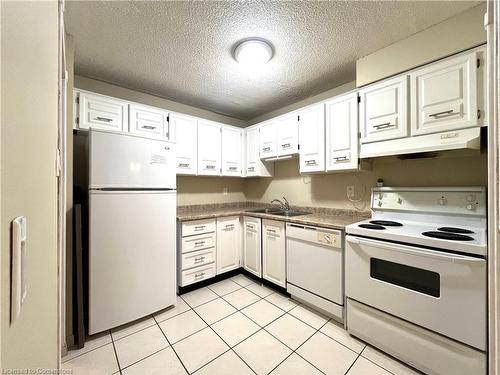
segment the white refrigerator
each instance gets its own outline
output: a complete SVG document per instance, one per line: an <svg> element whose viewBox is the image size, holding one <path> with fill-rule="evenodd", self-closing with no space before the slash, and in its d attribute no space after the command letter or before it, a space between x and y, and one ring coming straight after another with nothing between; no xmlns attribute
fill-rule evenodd
<svg viewBox="0 0 500 375"><path fill-rule="evenodd" d="M176 300L176 193L175 144L159 140L153 140L133 135L91 130L89 136L89 294L88 334L94 334L135 320L174 304Z"/></svg>

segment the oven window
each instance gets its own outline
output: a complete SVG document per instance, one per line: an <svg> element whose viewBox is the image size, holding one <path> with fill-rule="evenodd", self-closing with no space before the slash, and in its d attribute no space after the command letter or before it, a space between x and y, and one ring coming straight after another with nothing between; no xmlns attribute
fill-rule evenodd
<svg viewBox="0 0 500 375"><path fill-rule="evenodd" d="M397 263L375 258L371 258L370 263L371 269L370 271L371 277L383 281L409 289L417 291L435 297L440 297L440 276L438 273Z"/></svg>

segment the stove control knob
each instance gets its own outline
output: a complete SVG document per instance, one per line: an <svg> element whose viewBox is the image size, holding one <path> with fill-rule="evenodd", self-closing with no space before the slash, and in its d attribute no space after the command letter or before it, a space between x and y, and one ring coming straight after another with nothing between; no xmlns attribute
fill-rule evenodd
<svg viewBox="0 0 500 375"><path fill-rule="evenodd" d="M381 203L383 202L379 200L378 202L378 206L381 207L383 203Z"/></svg>
<svg viewBox="0 0 500 375"><path fill-rule="evenodd" d="M474 204L470 203L466 205L466 209L470 211L471 211L475 210L476 206Z"/></svg>
<svg viewBox="0 0 500 375"><path fill-rule="evenodd" d="M467 203L468 202L473 202L475 200L475 196L472 194L470 194L466 196Z"/></svg>
<svg viewBox="0 0 500 375"><path fill-rule="evenodd" d="M397 203L401 205L403 201L402 198L398 198Z"/></svg>
<svg viewBox="0 0 500 375"><path fill-rule="evenodd" d="M379 193L378 197L380 198L378 199L382 199L383 197L383 193Z"/></svg>
<svg viewBox="0 0 500 375"><path fill-rule="evenodd" d="M443 205L442 206L446 205L447 201L446 203L446 199L445 197L441 197L438 201L439 205Z"/></svg>

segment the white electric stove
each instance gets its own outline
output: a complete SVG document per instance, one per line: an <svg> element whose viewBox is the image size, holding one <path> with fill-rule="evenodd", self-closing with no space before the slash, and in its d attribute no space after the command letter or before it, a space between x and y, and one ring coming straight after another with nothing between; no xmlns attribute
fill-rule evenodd
<svg viewBox="0 0 500 375"><path fill-rule="evenodd" d="M486 278L487 234L486 189L480 187L397 188L384 187L372 189L371 204L372 218L346 227L345 268L347 329L353 334L426 373L485 374L487 337L486 324L487 290Z"/></svg>

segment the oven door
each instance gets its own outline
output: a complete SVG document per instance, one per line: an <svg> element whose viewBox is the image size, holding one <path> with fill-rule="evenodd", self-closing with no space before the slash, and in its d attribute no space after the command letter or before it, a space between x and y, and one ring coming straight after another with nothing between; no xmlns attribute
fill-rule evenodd
<svg viewBox="0 0 500 375"><path fill-rule="evenodd" d="M483 259L431 250L417 247L351 236L346 236L346 296L393 315L482 350L486 348L486 261Z"/></svg>

